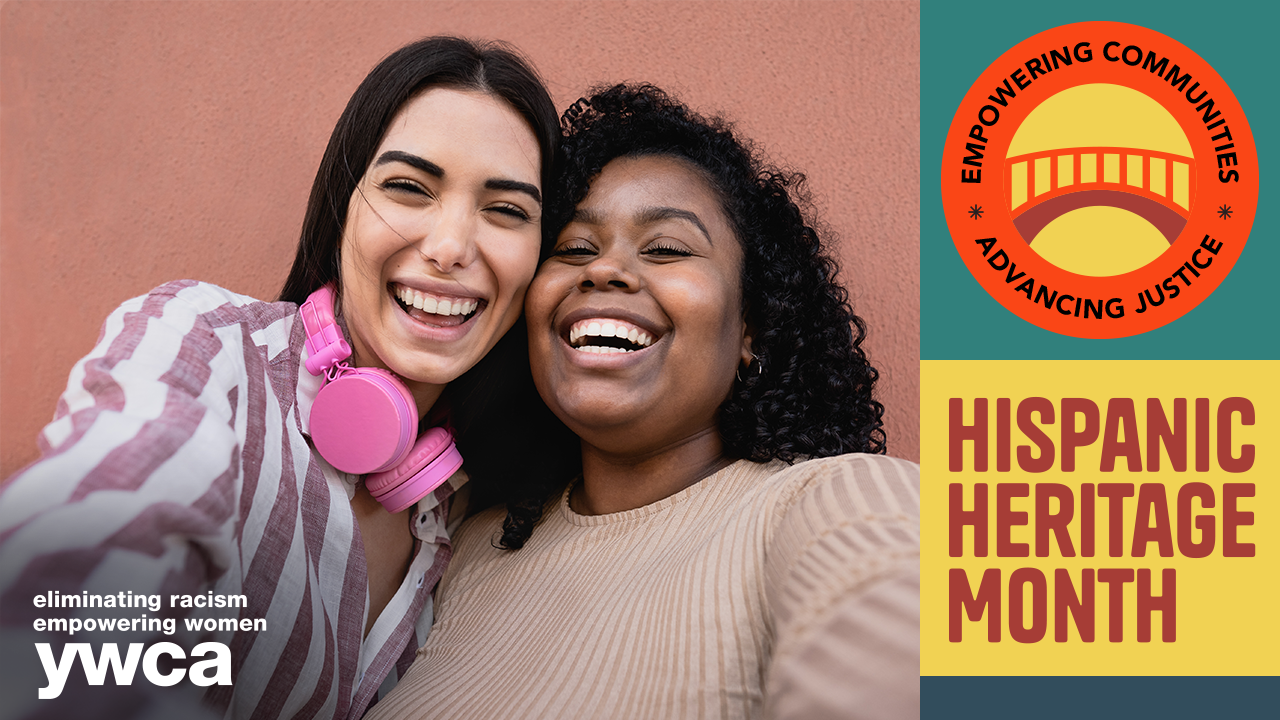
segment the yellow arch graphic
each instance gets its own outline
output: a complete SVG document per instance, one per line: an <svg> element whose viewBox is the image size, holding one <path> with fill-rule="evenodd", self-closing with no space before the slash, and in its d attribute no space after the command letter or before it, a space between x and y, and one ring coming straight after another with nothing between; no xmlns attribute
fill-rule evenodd
<svg viewBox="0 0 1280 720"><path fill-rule="evenodd" d="M1087 84L1067 89L1052 96L1032 110L1013 136L1008 152L1009 157L1063 148L1101 146L1120 147L1161 152L1190 157L1192 153L1190 144L1175 118L1156 101L1137 90L1115 84Z"/></svg>

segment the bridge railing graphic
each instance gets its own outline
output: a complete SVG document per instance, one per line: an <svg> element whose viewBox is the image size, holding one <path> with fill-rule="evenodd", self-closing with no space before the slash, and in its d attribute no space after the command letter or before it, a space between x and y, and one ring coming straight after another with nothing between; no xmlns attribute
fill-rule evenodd
<svg viewBox="0 0 1280 720"><path fill-rule="evenodd" d="M1162 152L1129 148L1099 146L1055 149L1009 157L1004 163L1006 186L1009 190L1009 202L1015 218L1027 210L1047 200L1074 192L1090 190L1117 190L1146 197L1168 207L1186 219L1195 193L1194 158Z"/></svg>

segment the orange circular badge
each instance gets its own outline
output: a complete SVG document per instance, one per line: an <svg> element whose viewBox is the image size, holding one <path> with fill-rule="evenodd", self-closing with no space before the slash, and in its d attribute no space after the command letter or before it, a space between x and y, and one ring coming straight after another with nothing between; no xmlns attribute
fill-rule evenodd
<svg viewBox="0 0 1280 720"><path fill-rule="evenodd" d="M1172 322L1202 302L1226 277L1244 248L1256 210L1259 184L1256 148L1245 114L1227 84L1201 57L1172 39L1144 27L1114 22L1084 22L1054 28L1023 41L991 64L971 87L955 115L944 146L941 192L950 235L970 272L999 303L1023 319L1049 331L1082 338L1112 338L1137 335Z"/></svg>

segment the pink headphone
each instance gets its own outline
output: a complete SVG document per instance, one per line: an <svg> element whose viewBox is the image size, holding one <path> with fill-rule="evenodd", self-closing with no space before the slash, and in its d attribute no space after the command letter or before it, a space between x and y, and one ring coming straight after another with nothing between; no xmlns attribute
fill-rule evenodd
<svg viewBox="0 0 1280 720"><path fill-rule="evenodd" d="M409 390L391 372L376 368L355 368L344 362L352 352L334 318L333 288L328 284L312 293L300 308L309 356L305 367L314 375L324 375L326 379L312 406L310 417L311 438L318 453L339 471L355 474L368 474L365 487L391 513L403 511L444 483L463 464L451 431L443 427L431 427L413 443L418 424L417 406Z"/></svg>

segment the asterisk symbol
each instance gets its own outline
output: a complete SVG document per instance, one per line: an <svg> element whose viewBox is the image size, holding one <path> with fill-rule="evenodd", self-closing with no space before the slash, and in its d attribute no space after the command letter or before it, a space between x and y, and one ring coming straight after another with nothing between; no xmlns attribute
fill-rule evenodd
<svg viewBox="0 0 1280 720"><path fill-rule="evenodd" d="M983 210L980 205L975 204L968 209L968 214L975 220L980 218L983 214Z"/></svg>
<svg viewBox="0 0 1280 720"><path fill-rule="evenodd" d="M1230 218L1232 211L1231 207L1224 204L1218 209L1218 213L1223 220Z"/></svg>

